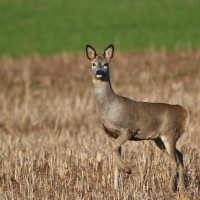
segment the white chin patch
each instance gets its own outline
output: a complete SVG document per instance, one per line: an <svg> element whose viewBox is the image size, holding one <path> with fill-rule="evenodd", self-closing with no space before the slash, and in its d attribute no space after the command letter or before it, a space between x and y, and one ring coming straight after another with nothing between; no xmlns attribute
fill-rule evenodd
<svg viewBox="0 0 200 200"><path fill-rule="evenodd" d="M102 75L96 75L97 78L102 78Z"/></svg>

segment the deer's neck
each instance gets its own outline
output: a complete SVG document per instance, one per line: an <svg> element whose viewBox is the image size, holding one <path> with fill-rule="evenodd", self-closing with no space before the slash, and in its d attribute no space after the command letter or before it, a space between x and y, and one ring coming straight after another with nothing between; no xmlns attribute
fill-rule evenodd
<svg viewBox="0 0 200 200"><path fill-rule="evenodd" d="M111 86L111 85L110 81L104 81L106 82L102 81L102 82L97 81L93 81L94 84L95 94L97 102L97 103L100 113L105 112L109 107L109 106L117 95L116 95Z"/></svg>

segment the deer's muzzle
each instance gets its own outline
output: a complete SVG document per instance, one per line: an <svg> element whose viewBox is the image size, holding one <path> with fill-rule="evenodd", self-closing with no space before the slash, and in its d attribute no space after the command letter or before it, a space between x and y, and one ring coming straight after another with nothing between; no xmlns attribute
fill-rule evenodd
<svg viewBox="0 0 200 200"><path fill-rule="evenodd" d="M101 78L103 74L103 71L101 70L97 70L96 72L96 76L97 78Z"/></svg>

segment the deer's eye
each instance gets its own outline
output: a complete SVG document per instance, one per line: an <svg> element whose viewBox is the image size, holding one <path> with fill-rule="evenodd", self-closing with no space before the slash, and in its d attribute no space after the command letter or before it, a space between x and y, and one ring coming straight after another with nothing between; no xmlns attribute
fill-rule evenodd
<svg viewBox="0 0 200 200"><path fill-rule="evenodd" d="M104 67L107 67L109 65L106 63L105 62Z"/></svg>
<svg viewBox="0 0 200 200"><path fill-rule="evenodd" d="M96 66L96 63L91 64L94 66Z"/></svg>

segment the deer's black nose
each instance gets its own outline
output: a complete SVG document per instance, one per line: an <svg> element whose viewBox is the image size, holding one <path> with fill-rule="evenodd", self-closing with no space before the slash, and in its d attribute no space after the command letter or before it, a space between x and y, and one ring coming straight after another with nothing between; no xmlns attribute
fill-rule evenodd
<svg viewBox="0 0 200 200"><path fill-rule="evenodd" d="M103 73L103 71L101 70L97 70L96 73L96 75L102 75Z"/></svg>

